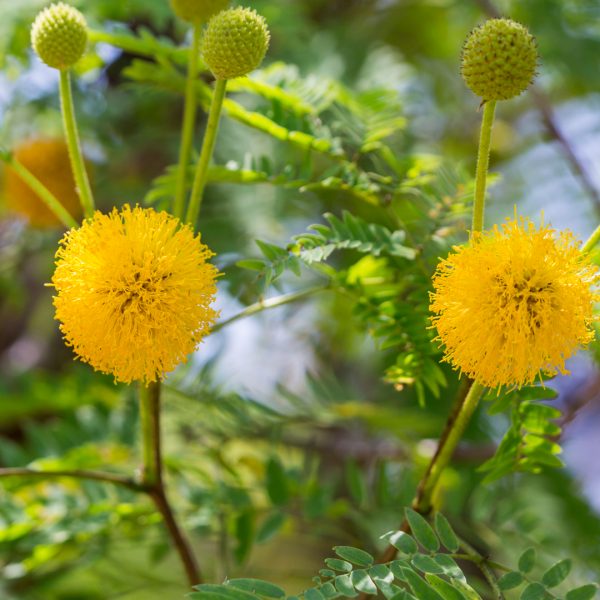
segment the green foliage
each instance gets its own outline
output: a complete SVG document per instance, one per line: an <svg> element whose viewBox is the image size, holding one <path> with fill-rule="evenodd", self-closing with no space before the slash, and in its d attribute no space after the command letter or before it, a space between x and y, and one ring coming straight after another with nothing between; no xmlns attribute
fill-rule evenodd
<svg viewBox="0 0 600 600"><path fill-rule="evenodd" d="M532 549L525 551L519 560L519 571L501 567L507 572L498 579L486 565L487 560L468 549L458 555L458 539L447 519L440 513L435 514L436 530L430 526L424 518L410 509L406 509L406 516L414 535L401 531L391 531L382 537L399 551L400 556L386 563L375 563L374 557L365 551L349 546L338 546L333 549L339 558L325 558L326 569L322 569L319 576L314 579L316 585L295 596L287 596L287 600L304 599L354 598L362 594L375 596L380 594L387 599L452 600L481 600L482 596L467 581L467 571L462 569L456 559L467 560L486 569L487 577L493 577L491 583L500 591L522 588L519 598L523 600L558 598L550 590L561 584L569 574L571 564L568 559L558 562L545 571L540 581L533 580L529 575L535 565L536 554ZM284 590L265 581L230 579L221 585L207 584L198 585L188 597L199 600L217 597L247 599L285 598ZM568 591L566 600L592 598L597 588L591 584ZM435 533L439 528L443 534ZM441 551L444 546L447 553Z"/></svg>
<svg viewBox="0 0 600 600"><path fill-rule="evenodd" d="M480 470L487 472L484 482L489 482L516 471L538 473L545 467L562 467L563 463L557 456L562 450L554 440L561 434L561 427L553 421L562 416L559 410L546 404L540 404L539 400L548 400L556 397L557 393L553 389L540 386L529 386L503 395L496 399L490 410L491 415L511 410L511 425L502 440L494 456L481 466Z"/></svg>

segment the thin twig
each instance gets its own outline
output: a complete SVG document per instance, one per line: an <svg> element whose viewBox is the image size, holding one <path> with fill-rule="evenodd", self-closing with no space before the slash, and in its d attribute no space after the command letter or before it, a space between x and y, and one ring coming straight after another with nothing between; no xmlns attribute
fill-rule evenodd
<svg viewBox="0 0 600 600"><path fill-rule="evenodd" d="M21 477L54 478L68 478L94 480L113 484L128 488L134 491L147 491L147 487L131 478L106 472L79 469L73 470L40 470L29 468L0 468L0 477L12 477L16 476Z"/></svg>
<svg viewBox="0 0 600 600"><path fill-rule="evenodd" d="M293 292L268 299L259 301L247 307L237 314L227 319L216 324L212 329L213 333L218 331L239 320L256 314L268 309L285 305L304 298L313 294L330 288L330 283L310 287L304 290Z"/></svg>

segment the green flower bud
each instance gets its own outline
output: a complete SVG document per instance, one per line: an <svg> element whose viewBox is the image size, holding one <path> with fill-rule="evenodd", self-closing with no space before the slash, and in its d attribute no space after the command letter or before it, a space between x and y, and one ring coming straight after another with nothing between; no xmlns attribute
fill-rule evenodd
<svg viewBox="0 0 600 600"><path fill-rule="evenodd" d="M87 42L87 25L84 17L78 10L64 3L54 4L40 12L34 21L31 32L31 39L34 50L45 64L56 69L65 69L76 63L84 53Z"/></svg>
<svg viewBox="0 0 600 600"><path fill-rule="evenodd" d="M247 75L261 64L269 45L270 35L265 19L253 10L245 8L236 8L220 12L210 20L204 34L202 45L202 55L205 62L217 79L231 79Z"/></svg>
<svg viewBox="0 0 600 600"><path fill-rule="evenodd" d="M193 23L202 23L207 22L212 16L225 9L229 6L230 0L171 0L171 5L175 14L184 20Z"/></svg>
<svg viewBox="0 0 600 600"><path fill-rule="evenodd" d="M522 93L531 83L535 75L538 59L536 41L524 26L509 19L491 19L473 30L468 37L463 48L461 72L468 87L485 101L510 99Z"/></svg>

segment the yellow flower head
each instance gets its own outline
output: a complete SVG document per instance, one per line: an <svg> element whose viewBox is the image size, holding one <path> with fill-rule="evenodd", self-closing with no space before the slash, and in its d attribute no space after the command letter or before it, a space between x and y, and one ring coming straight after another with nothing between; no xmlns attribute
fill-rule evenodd
<svg viewBox="0 0 600 600"><path fill-rule="evenodd" d="M506 222L503 226L477 236L470 246L455 248L453 253L439 264L433 279L434 292L431 296L432 321L438 332L438 339L445 348L445 360L485 386L513 385L520 386L533 382L540 372L565 373L565 360L592 339L593 304L599 297L591 288L598 278L597 270L581 252L571 232L566 231L555 234L555 230L543 225L538 230L530 220L515 218Z"/></svg>
<svg viewBox="0 0 600 600"><path fill-rule="evenodd" d="M80 359L100 371L113 374L116 380L127 382L138 380L147 383L159 380L185 360L207 333L218 315L210 306L215 297L217 269L206 261L213 255L189 226L182 226L179 220L164 212L125 205L120 212L115 208L108 216L97 212L79 228L67 232L57 252L57 267L51 282L57 293L54 299L57 319L67 344L71 346Z"/></svg>
<svg viewBox="0 0 600 600"><path fill-rule="evenodd" d="M48 139L34 139L21 144L14 149L14 157L21 163L50 190L76 220L80 219L82 214L80 202L72 172L66 143L62 140ZM62 223L35 192L28 186L12 168L6 167L3 189L6 206L11 210L27 218L31 226L39 228L60 227Z"/></svg>

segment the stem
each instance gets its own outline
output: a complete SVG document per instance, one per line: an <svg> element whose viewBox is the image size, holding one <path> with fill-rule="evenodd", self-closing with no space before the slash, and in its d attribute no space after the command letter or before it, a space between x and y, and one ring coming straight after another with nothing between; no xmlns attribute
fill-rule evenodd
<svg viewBox="0 0 600 600"><path fill-rule="evenodd" d="M485 195L490 151L491 133L495 114L496 101L489 101L484 104L484 110L481 127L476 172L475 191L471 237L476 232L482 232L484 225Z"/></svg>
<svg viewBox="0 0 600 600"><path fill-rule="evenodd" d="M104 472L78 469L76 470L40 470L29 468L0 468L0 478L17 476L22 477L57 478L70 478L92 480L104 482L113 484L128 488L134 491L146 491L146 487L133 479L115 474Z"/></svg>
<svg viewBox="0 0 600 600"><path fill-rule="evenodd" d="M435 454L431 460L426 472L419 484L412 505L414 510L422 514L426 514L431 510L432 498L442 473L450 461L467 425L477 406L484 389L479 383L473 381L468 393L459 395L440 438ZM398 550L390 544L378 560L377 563L385 563L394 559ZM408 522L404 519L399 529L408 533L410 529ZM361 594L359 600L367 598L366 594Z"/></svg>
<svg viewBox="0 0 600 600"><path fill-rule="evenodd" d="M186 174L192 150L193 139L196 117L197 104L195 91L200 49L201 25L197 22L193 28L193 37L190 49L185 97L183 124L176 185L176 189L173 206L173 215L179 219L183 216L186 191Z"/></svg>
<svg viewBox="0 0 600 600"><path fill-rule="evenodd" d="M498 585L496 576L490 567L490 564L485 557L480 554L477 550L466 541L461 539L460 542L461 547L468 553L465 558L476 563L498 600L504 600L504 596ZM503 570L507 570L504 567Z"/></svg>
<svg viewBox="0 0 600 600"><path fill-rule="evenodd" d="M162 516L174 546L178 553L187 576L188 582L192 586L202 582L198 565L190 545L179 526L166 494L163 477L160 420L160 381L140 388L140 412L142 433L144 465L142 472L142 482L145 486L157 509Z"/></svg>
<svg viewBox="0 0 600 600"><path fill-rule="evenodd" d="M439 441L436 452L430 463L428 468L418 487L417 494L413 502L413 508L418 512L425 514L431 510L432 504L432 498L442 473L449 463L458 443L464 432L477 406L485 388L474 381L464 399L461 398L447 422L445 429Z"/></svg>
<svg viewBox="0 0 600 600"><path fill-rule="evenodd" d="M600 224L584 244L581 249L582 254L590 253L596 245L600 240Z"/></svg>
<svg viewBox="0 0 600 600"><path fill-rule="evenodd" d="M17 173L22 180L32 189L61 222L68 228L77 227L78 224L72 216L48 188L32 173L11 154L2 152L4 153L0 153L0 158Z"/></svg>
<svg viewBox="0 0 600 600"><path fill-rule="evenodd" d="M208 167L214 149L219 123L220 115L226 90L227 80L216 80L216 84L214 90L205 134L200 157L197 165L186 221L195 226L197 220L199 215L204 190L206 183Z"/></svg>
<svg viewBox="0 0 600 600"><path fill-rule="evenodd" d="M273 308L289 304L329 288L330 283L322 285L315 286L303 290L282 295L272 298L266 300L262 300L250 305L235 315L213 326L212 333L216 332L237 321L243 318L249 317L259 313L267 309Z"/></svg>
<svg viewBox="0 0 600 600"><path fill-rule="evenodd" d="M86 217L92 217L94 210L94 202L92 193L82 154L77 127L72 96L70 74L69 70L60 70L60 95L64 129L73 173L81 203Z"/></svg>
<svg viewBox="0 0 600 600"><path fill-rule="evenodd" d="M139 397L140 401L140 423L142 442L143 464L141 478L144 484L150 488L160 485L162 477L161 460L160 435L159 424L153 416L156 410L159 410L160 395L160 387L155 384L151 384L147 387L140 383Z"/></svg>

